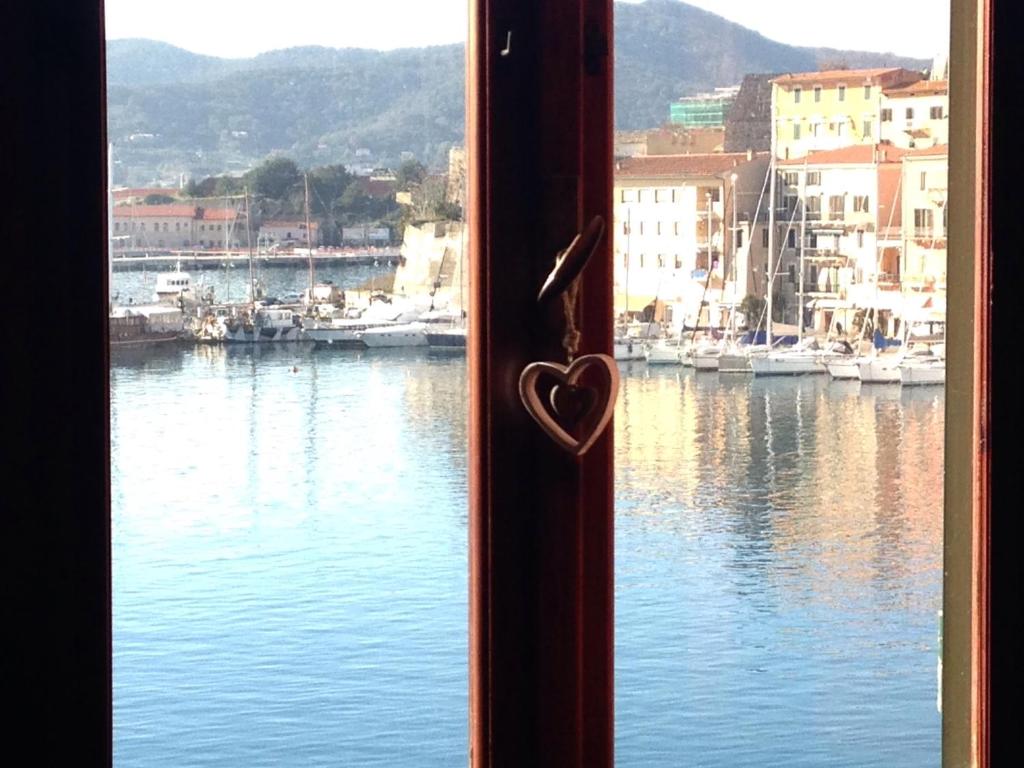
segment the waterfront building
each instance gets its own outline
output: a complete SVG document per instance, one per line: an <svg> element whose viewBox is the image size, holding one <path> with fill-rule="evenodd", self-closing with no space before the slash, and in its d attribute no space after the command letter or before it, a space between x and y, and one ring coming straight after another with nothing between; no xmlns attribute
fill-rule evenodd
<svg viewBox="0 0 1024 768"><path fill-rule="evenodd" d="M899 147L923 149L948 144L949 128L949 109L948 80L922 80L909 85L883 90L880 114L880 139Z"/></svg>
<svg viewBox="0 0 1024 768"><path fill-rule="evenodd" d="M314 247L320 244L320 235L319 224L315 221L310 221L311 237L307 237L306 221L302 219L280 219L276 220L265 220L261 223L258 233L258 239L261 244L271 245L294 246L308 248L310 244Z"/></svg>
<svg viewBox="0 0 1024 768"><path fill-rule="evenodd" d="M692 323L706 288L705 300L717 303L739 302L747 295L764 289L758 282L758 273L765 260L764 241L767 195L757 208L766 179L768 155L748 153L716 153L623 158L615 164L613 219L614 300L616 313L641 311L650 306L657 312L659 303L683 308L673 313L677 325L685 314Z"/></svg>
<svg viewBox="0 0 1024 768"><path fill-rule="evenodd" d="M160 205L118 205L113 208L112 232L115 246L119 250L228 247L233 248L243 247L246 241L243 215L232 208L205 208L201 206L178 204Z"/></svg>
<svg viewBox="0 0 1024 768"><path fill-rule="evenodd" d="M870 145L858 144L834 150L813 152L800 159L776 161L778 193L776 219L780 258L775 294L781 298L788 322L798 323L800 293L804 293L804 323L820 331L828 329L834 318L849 329L856 308L874 307L894 311L899 307L903 212L901 202L904 150L884 144Z"/></svg>
<svg viewBox="0 0 1024 768"><path fill-rule="evenodd" d="M391 239L391 231L389 227L370 224L358 224L358 225L343 227L341 231L341 237L342 243L348 245L379 246L387 245Z"/></svg>
<svg viewBox="0 0 1024 768"><path fill-rule="evenodd" d="M895 91L924 79L922 73L900 68L834 70L783 75L772 79L772 143L776 157L780 159L799 159L813 151L836 149L854 144L873 145L880 140L883 90Z"/></svg>
<svg viewBox="0 0 1024 768"><path fill-rule="evenodd" d="M948 173L948 149L945 145L911 151L904 155L902 165L902 206L903 234L901 276L903 286L912 290L944 292L946 287Z"/></svg>
<svg viewBox="0 0 1024 768"><path fill-rule="evenodd" d="M703 127L687 128L671 125L661 127L645 131L616 131L614 139L614 156L618 158L652 155L701 154L722 152L724 147L725 127Z"/></svg>

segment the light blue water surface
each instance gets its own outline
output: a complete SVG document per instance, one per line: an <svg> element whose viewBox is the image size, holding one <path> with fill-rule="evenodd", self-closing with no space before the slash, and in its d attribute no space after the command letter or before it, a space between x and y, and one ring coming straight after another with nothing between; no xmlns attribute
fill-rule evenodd
<svg viewBox="0 0 1024 768"><path fill-rule="evenodd" d="M467 730L467 575L465 361L419 352L349 352L286 345L258 350L201 346L119 359L111 369L112 429L115 758L119 766L465 766ZM624 766L874 766L938 766L941 722L936 710L937 613L941 594L942 391L829 384L823 377L768 381L634 366L625 369L617 415L616 626L617 765Z"/></svg>

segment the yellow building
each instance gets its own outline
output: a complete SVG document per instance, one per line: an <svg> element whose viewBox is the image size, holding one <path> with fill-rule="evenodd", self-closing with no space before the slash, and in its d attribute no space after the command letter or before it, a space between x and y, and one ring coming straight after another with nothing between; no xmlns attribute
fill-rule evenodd
<svg viewBox="0 0 1024 768"><path fill-rule="evenodd" d="M877 69L835 70L784 75L772 80L772 146L775 157L782 159L802 158L811 151L830 150L857 144L876 144L881 138L881 114L885 90L894 91L922 80L922 73L900 68L875 68Z"/></svg>

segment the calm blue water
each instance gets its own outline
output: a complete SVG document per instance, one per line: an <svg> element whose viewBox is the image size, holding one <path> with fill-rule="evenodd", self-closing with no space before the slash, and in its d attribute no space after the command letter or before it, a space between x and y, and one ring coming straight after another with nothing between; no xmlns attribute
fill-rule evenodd
<svg viewBox="0 0 1024 768"><path fill-rule="evenodd" d="M316 351L303 346L258 350L200 347L117 361L112 370L115 753L117 766L466 766L467 610L465 361L422 354ZM619 766L886 766L938 766L941 723L935 707L937 627L941 588L942 393L828 384L823 378L765 381L635 367L626 370L617 413L617 757Z"/></svg>

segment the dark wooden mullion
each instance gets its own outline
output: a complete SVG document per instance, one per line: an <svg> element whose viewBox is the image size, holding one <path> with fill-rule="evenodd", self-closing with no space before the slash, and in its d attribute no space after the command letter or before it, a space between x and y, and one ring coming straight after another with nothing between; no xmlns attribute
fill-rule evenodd
<svg viewBox="0 0 1024 768"><path fill-rule="evenodd" d="M608 26L610 8L587 9L582 2L553 3L482 0L474 7L470 49L470 144L474 305L471 346L471 736L474 765L599 766L611 757L610 554L611 488L610 440L602 440L581 463L559 450L540 431L519 403L517 384L522 367L535 360L563 360L561 308L556 303L541 312L535 295L555 258L592 214L608 215L610 160L608 140L584 141L586 120L605 121L594 133L604 138L609 131L607 73L588 76L596 85L583 85L584 11ZM610 351L610 312L607 247L602 248L586 271L581 312L585 351ZM584 118L586 103L601 83L598 114ZM588 622L601 624L593 633L583 630ZM501 54L512 31L508 55ZM597 544L596 558L587 550ZM593 524L596 538L586 533Z"/></svg>

